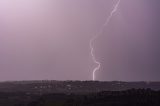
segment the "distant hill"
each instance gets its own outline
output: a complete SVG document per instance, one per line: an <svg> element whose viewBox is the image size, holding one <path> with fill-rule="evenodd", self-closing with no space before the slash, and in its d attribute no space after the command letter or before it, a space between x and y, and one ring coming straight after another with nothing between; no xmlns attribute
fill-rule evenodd
<svg viewBox="0 0 160 106"><path fill-rule="evenodd" d="M68 94L73 93L89 93L93 92L110 91L119 91L131 89L133 88L138 89L145 89L149 88L155 90L160 90L160 82L126 82L114 81L108 82L90 81L63 81L47 80L43 80L41 81L16 81L0 82L0 92L24 92L28 94L39 94L56 93L64 93Z"/></svg>
<svg viewBox="0 0 160 106"><path fill-rule="evenodd" d="M0 106L160 106L160 82L125 82L113 81L109 82L87 81L50 81L45 80L41 81L20 81L4 82L0 82Z"/></svg>

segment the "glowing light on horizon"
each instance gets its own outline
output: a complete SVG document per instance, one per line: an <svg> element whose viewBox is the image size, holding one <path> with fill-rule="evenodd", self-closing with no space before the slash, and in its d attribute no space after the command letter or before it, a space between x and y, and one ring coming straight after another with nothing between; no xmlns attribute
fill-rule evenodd
<svg viewBox="0 0 160 106"><path fill-rule="evenodd" d="M98 37L102 34L105 27L107 26L111 19L114 14L117 10L121 1L122 0L118 0L118 1L113 8L113 9L110 14L109 17L108 16L105 22L102 26L102 27L99 31L95 36L91 38L90 42L90 46L91 52L90 52L92 59L93 60L96 65L97 63L97 68L96 66L93 70L92 76L92 80L95 81L96 78L95 77L96 71L100 69L101 65L101 64L96 58L94 54L95 49L94 51L94 45L93 44L94 42L97 38Z"/></svg>

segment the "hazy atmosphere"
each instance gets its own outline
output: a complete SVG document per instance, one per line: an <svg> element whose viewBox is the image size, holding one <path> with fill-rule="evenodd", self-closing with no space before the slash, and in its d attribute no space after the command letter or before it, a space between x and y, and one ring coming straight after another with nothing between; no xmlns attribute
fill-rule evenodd
<svg viewBox="0 0 160 106"><path fill-rule="evenodd" d="M92 80L92 74L93 70L96 66L92 60L90 53L89 41L100 29L113 8L117 0L0 0L0 81L13 80L88 80ZM103 80L108 81L112 80L133 81L160 81L160 14L160 0L122 0L116 12L103 32L95 41L94 46L96 59L101 63L101 68L96 73L96 80Z"/></svg>

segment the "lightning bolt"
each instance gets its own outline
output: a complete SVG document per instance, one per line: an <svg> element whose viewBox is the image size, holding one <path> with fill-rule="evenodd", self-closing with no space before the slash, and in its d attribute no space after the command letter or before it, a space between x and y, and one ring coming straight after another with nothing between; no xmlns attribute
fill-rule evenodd
<svg viewBox="0 0 160 106"><path fill-rule="evenodd" d="M118 0L118 1L113 7L113 9L108 17L105 22L102 26L102 27L95 36L91 38L90 43L90 49L91 51L90 52L92 59L95 64L97 64L97 68L96 66L93 70L92 76L92 80L95 81L95 75L96 71L100 69L101 65L101 64L96 58L94 54L95 50L94 49L94 45L93 45L95 40L103 33L103 31L110 21L112 17L117 10L121 1L122 0Z"/></svg>

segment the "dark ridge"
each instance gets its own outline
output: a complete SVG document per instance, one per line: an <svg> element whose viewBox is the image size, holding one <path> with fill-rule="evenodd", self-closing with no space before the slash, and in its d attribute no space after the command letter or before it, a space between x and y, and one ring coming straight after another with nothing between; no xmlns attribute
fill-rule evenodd
<svg viewBox="0 0 160 106"><path fill-rule="evenodd" d="M137 82L130 82L112 81L108 82L102 81L104 82L96 81L63 81L47 80L35 81L37 80L33 81L12 81L0 82L0 92L21 92L38 94L55 93L88 93L92 92L109 91L119 91L131 89L133 88L138 89L145 89L149 88L155 90L160 90L160 82L143 82L145 81Z"/></svg>

